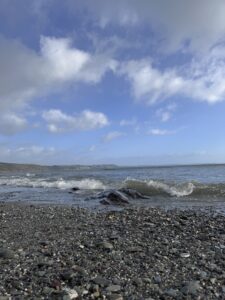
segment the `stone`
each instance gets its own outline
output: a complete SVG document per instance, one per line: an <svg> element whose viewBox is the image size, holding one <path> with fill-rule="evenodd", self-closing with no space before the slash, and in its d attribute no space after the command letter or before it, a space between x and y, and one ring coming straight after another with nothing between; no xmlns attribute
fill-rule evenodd
<svg viewBox="0 0 225 300"><path fill-rule="evenodd" d="M118 192L122 192L122 193L127 195L128 196L133 199L149 199L149 197L138 192L136 190L124 188L122 188L118 190L120 191Z"/></svg>
<svg viewBox="0 0 225 300"><path fill-rule="evenodd" d="M199 273L199 277L202 279L206 279L207 277L207 272L203 271L200 271Z"/></svg>
<svg viewBox="0 0 225 300"><path fill-rule="evenodd" d="M160 282L162 281L160 276L154 276L153 279L154 283L158 284L162 283Z"/></svg>
<svg viewBox="0 0 225 300"><path fill-rule="evenodd" d="M115 294L115 293L109 296L109 298L111 300L123 300L124 299L122 295L118 294Z"/></svg>
<svg viewBox="0 0 225 300"><path fill-rule="evenodd" d="M109 286L105 289L109 292L116 293L114 292L119 292L121 290L121 286L119 285L111 285Z"/></svg>
<svg viewBox="0 0 225 300"><path fill-rule="evenodd" d="M67 287L62 290L65 291L69 297L69 299L74 300L72 299L77 299L79 296L76 290L75 289L71 289Z"/></svg>
<svg viewBox="0 0 225 300"><path fill-rule="evenodd" d="M106 241L104 241L98 245L102 248L102 249L110 251L114 248L112 244Z"/></svg>
<svg viewBox="0 0 225 300"><path fill-rule="evenodd" d="M99 276L95 277L97 278L92 279L93 282L98 285L102 287L107 286L110 284L110 281Z"/></svg>
<svg viewBox="0 0 225 300"><path fill-rule="evenodd" d="M81 190L77 187L74 187L70 190L75 191Z"/></svg>
<svg viewBox="0 0 225 300"><path fill-rule="evenodd" d="M175 298L177 296L178 292L177 290L171 288L171 289L166 290L164 293L166 295L170 297L174 297Z"/></svg>
<svg viewBox="0 0 225 300"><path fill-rule="evenodd" d="M189 258L190 257L190 253L181 253L180 256L182 258Z"/></svg>
<svg viewBox="0 0 225 300"><path fill-rule="evenodd" d="M10 259L14 257L14 253L10 250L5 248L0 248L0 258L6 259Z"/></svg>
<svg viewBox="0 0 225 300"><path fill-rule="evenodd" d="M108 205L113 204L111 205L116 205L123 206L129 204L129 200L127 196L123 193L119 191L114 191L113 190L109 191L103 192L98 195L98 198L101 199L100 202L101 204Z"/></svg>
<svg viewBox="0 0 225 300"><path fill-rule="evenodd" d="M201 288L201 287L198 281L190 281L189 283L188 281L182 289L183 294L188 295L196 296Z"/></svg>

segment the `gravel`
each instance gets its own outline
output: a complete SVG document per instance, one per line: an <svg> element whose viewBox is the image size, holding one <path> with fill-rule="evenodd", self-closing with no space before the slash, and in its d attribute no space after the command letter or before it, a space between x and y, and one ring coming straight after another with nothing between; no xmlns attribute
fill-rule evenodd
<svg viewBox="0 0 225 300"><path fill-rule="evenodd" d="M225 216L192 210L180 211L164 211L160 209L125 209L121 211L98 212L66 206L30 205L19 203L0 203L0 300L16 299L60 299L64 300L75 299L170 299L225 299Z"/></svg>

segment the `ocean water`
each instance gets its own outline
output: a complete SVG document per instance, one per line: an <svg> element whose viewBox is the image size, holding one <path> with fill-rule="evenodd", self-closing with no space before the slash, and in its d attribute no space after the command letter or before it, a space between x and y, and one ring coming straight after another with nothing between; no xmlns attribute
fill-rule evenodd
<svg viewBox="0 0 225 300"><path fill-rule="evenodd" d="M150 197L146 199L131 200L132 205L148 207L161 207L166 209L175 208L200 208L211 207L215 210L225 213L225 165L174 166L158 167L132 167L98 166L86 167L78 166L33 168L33 165L22 170L15 165L15 167L0 169L0 201L26 201L33 203L71 204L79 207L100 208L104 205L99 204L98 194L107 190L117 190L123 187L133 189ZM75 187L80 188L75 193L70 190Z"/></svg>

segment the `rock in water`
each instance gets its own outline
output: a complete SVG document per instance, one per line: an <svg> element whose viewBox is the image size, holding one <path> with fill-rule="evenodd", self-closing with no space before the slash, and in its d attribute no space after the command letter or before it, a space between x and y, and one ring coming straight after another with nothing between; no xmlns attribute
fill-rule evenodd
<svg viewBox="0 0 225 300"><path fill-rule="evenodd" d="M104 205L118 205L123 206L129 204L129 199L139 199L137 198L143 199L150 198L134 190L130 189L123 188L119 190L112 190L103 192L98 195L98 198L101 198L100 203Z"/></svg>
<svg viewBox="0 0 225 300"><path fill-rule="evenodd" d="M81 190L77 187L74 187L70 190L75 191Z"/></svg>
<svg viewBox="0 0 225 300"><path fill-rule="evenodd" d="M120 191L118 192L122 192L122 193L127 195L129 197L133 199L147 199L150 197L145 195L144 195L140 193L135 190L126 188L122 188L118 190Z"/></svg>
<svg viewBox="0 0 225 300"><path fill-rule="evenodd" d="M121 205L123 206L129 204L129 200L128 197L121 192L119 191L107 191L102 193L98 196L101 200L100 201L101 204L108 205L112 204L113 205Z"/></svg>

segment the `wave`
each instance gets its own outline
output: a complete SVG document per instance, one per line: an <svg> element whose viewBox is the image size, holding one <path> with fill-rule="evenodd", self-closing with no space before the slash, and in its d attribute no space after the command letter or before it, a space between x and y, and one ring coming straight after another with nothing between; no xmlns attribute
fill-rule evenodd
<svg viewBox="0 0 225 300"><path fill-rule="evenodd" d="M7 186L22 187L43 188L51 188L66 189L70 189L76 187L82 190L102 190L106 188L104 184L99 180L91 179L87 178L79 180L64 180L63 178L52 180L53 179L46 180L48 179L34 179L31 177L12 177L10 178L1 178L0 181L0 186Z"/></svg>
<svg viewBox="0 0 225 300"><path fill-rule="evenodd" d="M126 179L123 183L123 187L133 189L145 195L151 196L155 196L159 195L164 196L181 197L194 196L192 197L209 196L214 196L225 197L225 184L221 183L219 184L204 184L196 182L188 182L176 184L166 183L161 181L153 180L143 180L145 181L134 179Z"/></svg>

